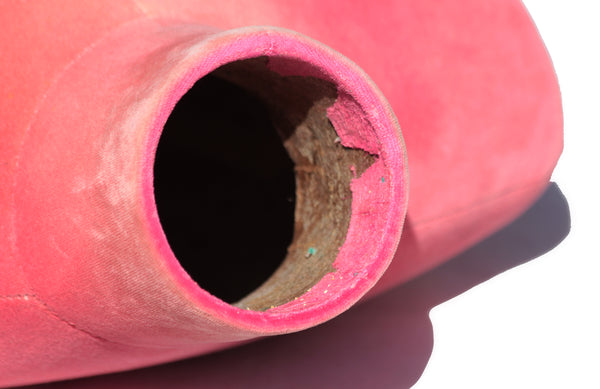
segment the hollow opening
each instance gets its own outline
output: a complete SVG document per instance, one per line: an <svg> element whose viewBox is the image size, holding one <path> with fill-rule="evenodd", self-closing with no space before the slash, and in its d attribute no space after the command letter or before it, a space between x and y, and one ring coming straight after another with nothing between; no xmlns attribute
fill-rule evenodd
<svg viewBox="0 0 600 389"><path fill-rule="evenodd" d="M364 151L344 148L327 115L327 109L335 103L338 94L335 85L314 77L284 76L270 69L267 56L228 63L199 80L179 101L167 121L157 148L154 170L155 199L163 230L178 261L199 286L220 299L246 309L263 310L286 303L303 294L328 273L335 271L333 264L344 241L350 223L352 196L349 183L375 160ZM278 65L296 69L308 65L285 60Z"/></svg>
<svg viewBox="0 0 600 389"><path fill-rule="evenodd" d="M286 256L286 250L292 239L294 220L295 188L293 164L275 130L265 106L258 98L235 84L213 75L207 75L198 81L179 101L165 124L156 153L154 171L155 198L162 226L173 252L184 269L199 285L210 293L229 303L238 301L262 284L277 268Z"/></svg>

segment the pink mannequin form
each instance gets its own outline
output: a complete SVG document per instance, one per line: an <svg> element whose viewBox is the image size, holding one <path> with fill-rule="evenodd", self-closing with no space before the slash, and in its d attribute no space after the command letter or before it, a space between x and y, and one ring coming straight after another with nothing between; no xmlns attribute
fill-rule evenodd
<svg viewBox="0 0 600 389"><path fill-rule="evenodd" d="M70 2L66 4L8 1L0 4L0 19L7 32L2 35L0 126L0 386L24 384L130 369L208 352L259 337L296 331L319 324L344 311L369 291L375 294L426 271L507 224L529 206L545 188L562 147L562 119L559 90L548 55L525 9L519 1L386 1L370 7L366 3L328 1L293 3L269 1L193 2ZM210 74L257 94L270 114L296 167L296 228L286 261L264 286L232 305L199 288L172 252L160 222L153 187L155 153L163 127L176 104L197 81Z"/></svg>

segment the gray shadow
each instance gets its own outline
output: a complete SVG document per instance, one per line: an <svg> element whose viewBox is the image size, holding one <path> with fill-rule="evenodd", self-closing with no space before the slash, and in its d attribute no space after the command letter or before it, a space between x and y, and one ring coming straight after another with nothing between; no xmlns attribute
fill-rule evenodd
<svg viewBox="0 0 600 389"><path fill-rule="evenodd" d="M568 204L557 185L552 183L540 199L524 214L510 225L441 266L420 277L355 307L326 324L299 333L267 339L234 349L178 362L134 371L30 387L39 389L94 388L174 388L178 389L209 388L403 388L412 386L419 379L427 364L433 348L433 334L429 313L432 308L507 270L536 258L554 248L568 235L570 228L570 216Z"/></svg>

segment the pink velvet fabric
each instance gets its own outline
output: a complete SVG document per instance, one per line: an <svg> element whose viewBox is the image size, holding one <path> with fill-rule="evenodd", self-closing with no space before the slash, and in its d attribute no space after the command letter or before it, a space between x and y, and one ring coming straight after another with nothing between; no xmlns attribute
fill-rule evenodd
<svg viewBox="0 0 600 389"><path fill-rule="evenodd" d="M291 332L319 324L347 309L369 290L376 294L426 271L508 223L529 206L545 188L562 147L562 119L560 95L550 59L526 11L519 1L383 1L376 3L327 0L301 2L253 1L181 1L64 2L23 2L10 0L0 3L0 22L6 30L0 38L2 87L0 96L0 386L40 382L128 369L204 353L262 336ZM198 79L223 63L263 55L286 58L272 68L281 73L318 76L336 84L339 98L328 113L344 145L361 148L378 156L378 162L353 183L352 217L348 238L335 262L337 272L325 277L300 299L263 312L243 311L210 296L189 278L170 251L156 215L151 186L153 154L162 126L177 100ZM266 24L275 28L247 27Z"/></svg>

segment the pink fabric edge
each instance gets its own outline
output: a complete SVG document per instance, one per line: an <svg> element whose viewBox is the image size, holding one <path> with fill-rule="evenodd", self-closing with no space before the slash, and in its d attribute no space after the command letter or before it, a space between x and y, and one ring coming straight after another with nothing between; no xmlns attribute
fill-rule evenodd
<svg viewBox="0 0 600 389"><path fill-rule="evenodd" d="M163 260L174 280L200 309L236 326L260 332L264 335L297 331L328 320L347 309L364 295L380 278L390 263L399 241L406 212L408 197L408 175L405 149L397 120L386 100L367 75L348 59L319 43L292 31L270 27L246 27L216 34L201 42L193 53L195 66L187 69L178 69L180 76L174 83L158 109L146 142L142 168L142 190L141 197L149 233L158 253ZM311 303L305 306L295 301L261 312L244 310L228 304L204 291L192 280L179 263L170 248L160 224L153 193L153 169L154 155L164 124L178 100L191 88L196 81L226 63L259 56L282 57L298 60L317 67L325 76L338 85L338 90L351 96L361 108L373 130L372 144L376 145L381 163L372 167L381 170L374 174L383 177L388 191L389 205L386 212L378 216L382 226L377 240L370 242L371 253L370 262L360 272L360 276L350 280L346 277L332 278L327 275L303 297ZM356 273L356 259L352 255L355 242L347 239L340 252L348 252L342 259L340 254L334 264L340 274ZM367 216L356 215L356 191L368 185L358 179L353 184L353 212L349 231L356 229ZM339 134L343 144L350 143L351 134ZM366 190L378 191L381 186L373 186ZM361 148L368 148L365 143L354 143ZM328 289L337 291L326 296Z"/></svg>

